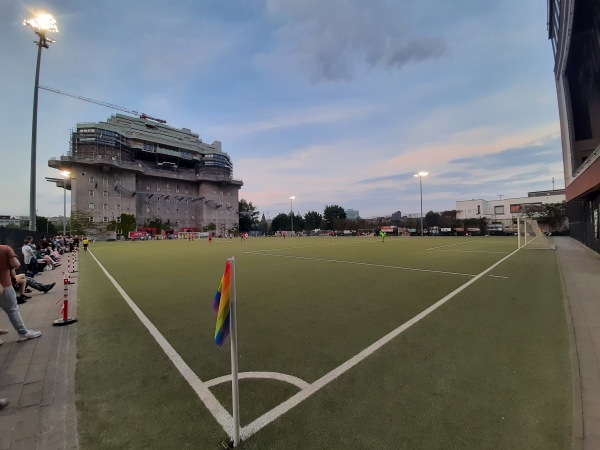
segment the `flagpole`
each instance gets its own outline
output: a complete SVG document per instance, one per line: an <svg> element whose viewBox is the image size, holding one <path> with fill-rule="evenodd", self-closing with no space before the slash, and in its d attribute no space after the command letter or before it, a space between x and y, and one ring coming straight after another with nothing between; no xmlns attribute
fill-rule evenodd
<svg viewBox="0 0 600 450"><path fill-rule="evenodd" d="M232 380L232 395L233 417L233 447L239 446L240 436L239 402L238 371L237 340L236 300L235 264L234 257L231 257L231 287L230 326L231 358Z"/></svg>

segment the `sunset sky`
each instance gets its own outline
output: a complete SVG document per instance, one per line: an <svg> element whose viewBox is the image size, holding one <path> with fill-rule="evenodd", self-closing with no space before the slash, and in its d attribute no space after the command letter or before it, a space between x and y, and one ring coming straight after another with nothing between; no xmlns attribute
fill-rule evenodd
<svg viewBox="0 0 600 450"><path fill-rule="evenodd" d="M294 195L293 211L303 214L333 205L359 210L361 217L419 212L420 191L415 173L428 170L429 176L423 179L423 210L454 210L456 200L518 197L540 190L564 187L552 51L547 35L545 2L534 0L504 0L498 3L475 0L275 0L99 1L56 0L37 3L14 1L0 3L1 72L0 125L2 134L0 183L3 193L0 214L28 216L32 105L36 57L35 34L21 22L39 8L55 15L60 32L48 36L58 41L42 53L40 84L145 113L166 120L171 127L192 129L206 142L220 141L234 163L234 177L245 182L239 196L254 204L268 218L290 210L289 196ZM58 171L48 168L48 159L68 153L70 132L78 122L102 122L118 111L42 90L39 95L37 169L37 206L39 216L62 215L63 192L43 177L58 177Z"/></svg>

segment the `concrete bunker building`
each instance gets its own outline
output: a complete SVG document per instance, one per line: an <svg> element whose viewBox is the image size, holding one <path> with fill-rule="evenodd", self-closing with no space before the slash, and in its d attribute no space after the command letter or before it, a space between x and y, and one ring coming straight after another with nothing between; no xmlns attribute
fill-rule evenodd
<svg viewBox="0 0 600 450"><path fill-rule="evenodd" d="M122 213L135 215L139 227L157 219L172 227L175 232L191 228L201 231L210 224L215 224L217 234L223 234L239 225L238 204L239 191L244 183L233 178L233 165L229 156L223 152L219 140L207 145L188 128L176 129L158 121L143 117L136 118L116 113L105 122L91 123L77 123L76 129L72 130L68 155L49 160L49 167L70 172L70 179L65 184L71 191L71 214L77 212L86 214L90 223L95 222L109 223L115 219L118 223Z"/></svg>

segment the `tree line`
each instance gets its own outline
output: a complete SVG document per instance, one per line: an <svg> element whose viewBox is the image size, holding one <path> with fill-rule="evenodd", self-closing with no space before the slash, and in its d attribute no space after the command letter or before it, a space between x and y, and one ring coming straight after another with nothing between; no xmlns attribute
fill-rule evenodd
<svg viewBox="0 0 600 450"><path fill-rule="evenodd" d="M260 218L260 211L250 202L242 199L238 202L240 215L239 228L241 232L259 231L264 234L268 234L283 231L306 232L318 229L334 231L369 229L378 229L384 226L395 226L412 229L420 229L422 219L413 217L404 217L396 219L389 217L379 217L372 219L347 219L344 208L338 205L326 205L322 214L315 211L310 211L303 215L290 213L280 213L272 219L270 224L264 217ZM423 228L428 229L433 227L446 228L478 228L485 232L489 223L494 223L493 219L484 217L465 219L458 218L459 212L455 210L448 210L440 212L428 211L423 218ZM541 205L541 209L535 212L535 216L539 223L546 223L552 228L559 228L567 217L564 203Z"/></svg>

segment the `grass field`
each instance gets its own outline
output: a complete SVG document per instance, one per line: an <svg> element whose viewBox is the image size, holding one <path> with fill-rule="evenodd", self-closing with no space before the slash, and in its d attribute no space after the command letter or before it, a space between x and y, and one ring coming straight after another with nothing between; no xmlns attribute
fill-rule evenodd
<svg viewBox="0 0 600 450"><path fill-rule="evenodd" d="M79 257L77 394L80 440L83 448L170 448L219 449L229 436L195 391L205 389L231 413L231 383L212 384L211 380L230 374L229 345L219 348L213 344L215 319L210 307L228 256L235 256L238 306L239 372L250 377L240 379L240 405L243 449L399 448L414 449L562 449L570 447L572 417L571 378L568 335L560 279L553 250L517 250L516 237L389 238L305 238L263 238L222 240L95 243ZM98 261L199 379L194 391L100 267ZM291 383L251 372L288 375Z"/></svg>

